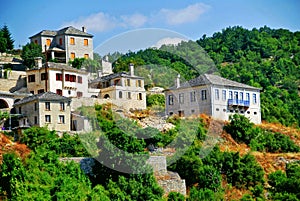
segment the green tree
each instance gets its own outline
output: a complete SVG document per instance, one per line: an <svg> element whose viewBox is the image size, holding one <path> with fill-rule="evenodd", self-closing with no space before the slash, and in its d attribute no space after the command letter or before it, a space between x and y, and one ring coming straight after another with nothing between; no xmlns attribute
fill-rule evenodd
<svg viewBox="0 0 300 201"><path fill-rule="evenodd" d="M35 65L34 57L40 57L44 58L44 56L42 52L42 47L40 45L33 43L27 43L24 47L23 45L21 57L23 60L23 64L29 68L33 68Z"/></svg>
<svg viewBox="0 0 300 201"><path fill-rule="evenodd" d="M4 25L3 29L2 27L2 35L3 33L2 38L3 36L6 40L6 49L8 50L12 50L14 47L14 41L9 30L7 25Z"/></svg>

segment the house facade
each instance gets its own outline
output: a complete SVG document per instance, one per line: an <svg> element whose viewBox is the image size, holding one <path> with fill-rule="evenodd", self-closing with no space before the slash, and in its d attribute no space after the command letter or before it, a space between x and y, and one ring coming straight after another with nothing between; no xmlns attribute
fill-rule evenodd
<svg viewBox="0 0 300 201"><path fill-rule="evenodd" d="M82 27L82 31L71 26L59 30L58 31L44 30L30 37L31 42L42 46L42 49L45 54L46 51L48 60L50 59L54 59L59 62L63 63L67 63L75 58L89 58L93 59L93 35L87 33L85 27Z"/></svg>
<svg viewBox="0 0 300 201"><path fill-rule="evenodd" d="M180 84L180 77L176 79L175 86L166 90L165 91L166 114L171 115L176 114L180 116L189 116L204 113L211 116L216 119L223 120L228 120L230 115L235 114L240 114L245 116L250 119L254 124L261 124L260 94L260 89L247 85L226 79L216 75L209 74L205 74L186 82Z"/></svg>
<svg viewBox="0 0 300 201"><path fill-rule="evenodd" d="M27 82L27 91L33 94L37 94L49 91L56 93L62 96L69 97L90 97L90 94L88 92L88 73L84 70L80 70L67 65L68 64L56 63L48 62L42 65L41 59L38 59L37 63L37 67L30 69L26 70Z"/></svg>
<svg viewBox="0 0 300 201"><path fill-rule="evenodd" d="M71 125L70 126L71 120L71 110L70 106L71 98L64 97L52 92L46 92L26 97L19 101L14 104L14 107L17 114L22 115L19 119L19 127L26 127L37 126L41 127L46 126L51 130L62 131L70 131Z"/></svg>
<svg viewBox="0 0 300 201"><path fill-rule="evenodd" d="M146 109L146 91L144 87L144 78L134 75L134 66L130 65L130 73L124 72L111 74L100 77L94 80L90 84L90 88L99 89L98 99L106 99L108 103L110 99L112 103L113 103L128 110L131 109Z"/></svg>

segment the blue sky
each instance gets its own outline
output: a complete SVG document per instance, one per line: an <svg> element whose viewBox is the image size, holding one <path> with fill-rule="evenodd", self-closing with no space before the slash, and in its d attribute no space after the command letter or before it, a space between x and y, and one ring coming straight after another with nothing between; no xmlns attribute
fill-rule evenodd
<svg viewBox="0 0 300 201"><path fill-rule="evenodd" d="M210 35L227 27L239 25L249 29L261 27L265 25L274 28L284 28L294 31L300 31L300 14L299 10L300 6L300 1L296 0L251 0L246 1L230 0L201 0L153 0L149 1L135 0L125 0L121 1L111 0L62 0L58 1L54 0L31 0L27 1L21 0L0 0L0 26L6 24L9 28L15 41L15 47L17 48L29 42L28 37L33 35L44 29L53 30L57 30L63 27L72 25L77 28L81 28L84 24L89 32L94 35L94 46L95 48L112 38L122 33L138 29L153 28L167 30L180 34L194 40L199 39L203 34Z"/></svg>

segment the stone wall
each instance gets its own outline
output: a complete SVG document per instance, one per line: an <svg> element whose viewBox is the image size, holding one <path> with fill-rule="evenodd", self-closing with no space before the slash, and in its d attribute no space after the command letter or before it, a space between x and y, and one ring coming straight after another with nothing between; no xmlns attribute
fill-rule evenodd
<svg viewBox="0 0 300 201"><path fill-rule="evenodd" d="M167 167L166 158L165 156L150 156L150 157L147 162L147 163L153 167L154 172L154 176L155 176L158 183L164 190L164 194L165 196L169 194L171 192L178 192L186 196L186 187L185 180L181 179L178 173L167 171ZM81 169L87 174L92 175L93 175L92 168L94 166L95 162L93 158L77 157L69 157L65 158L60 158L60 161L65 162L69 161L73 161L80 164Z"/></svg>

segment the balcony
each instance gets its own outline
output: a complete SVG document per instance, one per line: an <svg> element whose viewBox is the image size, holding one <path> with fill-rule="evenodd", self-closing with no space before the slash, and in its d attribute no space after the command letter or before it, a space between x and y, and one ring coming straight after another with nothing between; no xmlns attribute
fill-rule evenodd
<svg viewBox="0 0 300 201"><path fill-rule="evenodd" d="M228 99L228 105L231 106L245 107L249 107L250 105L250 101L248 100L232 99Z"/></svg>

